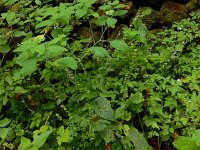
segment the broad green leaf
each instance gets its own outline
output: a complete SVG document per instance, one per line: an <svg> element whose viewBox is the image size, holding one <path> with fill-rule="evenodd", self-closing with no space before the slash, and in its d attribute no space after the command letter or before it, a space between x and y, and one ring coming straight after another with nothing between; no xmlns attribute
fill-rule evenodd
<svg viewBox="0 0 200 150"><path fill-rule="evenodd" d="M99 9L102 10L107 11L108 10L112 10L112 6L110 5L102 5L104 6L100 6Z"/></svg>
<svg viewBox="0 0 200 150"><path fill-rule="evenodd" d="M48 81L52 78L53 72L49 69L45 69L42 71L42 75L41 79L43 79L43 78L47 81Z"/></svg>
<svg viewBox="0 0 200 150"><path fill-rule="evenodd" d="M4 46L0 46L0 53L4 53L5 54L9 52L11 48L9 46L5 45Z"/></svg>
<svg viewBox="0 0 200 150"><path fill-rule="evenodd" d="M179 150L197 150L197 144L196 143L191 137L187 137L179 136L173 143L174 147L178 149Z"/></svg>
<svg viewBox="0 0 200 150"><path fill-rule="evenodd" d="M108 18L107 16L102 16L98 18L97 19L95 22L98 26L105 26Z"/></svg>
<svg viewBox="0 0 200 150"><path fill-rule="evenodd" d="M57 134L58 134L57 139L58 145L60 145L64 142L70 142L70 131L68 129L64 129L64 126L62 126L58 129Z"/></svg>
<svg viewBox="0 0 200 150"><path fill-rule="evenodd" d="M45 142L49 136L52 132L52 130L48 130L50 131L47 131L39 135L36 135L33 137L34 139L32 143L33 146L38 148L42 147Z"/></svg>
<svg viewBox="0 0 200 150"><path fill-rule="evenodd" d="M0 128L0 137L1 139L5 139L9 132L11 128Z"/></svg>
<svg viewBox="0 0 200 150"><path fill-rule="evenodd" d="M108 18L107 21L107 26L112 28L116 28L115 27L117 20L118 19L112 18Z"/></svg>
<svg viewBox="0 0 200 150"><path fill-rule="evenodd" d="M35 29L37 29L43 27L52 26L56 21L52 19L48 19L50 20L46 20L41 22L36 25Z"/></svg>
<svg viewBox="0 0 200 150"><path fill-rule="evenodd" d="M130 98L132 103L137 104L143 103L144 102L144 98L142 94L143 93L137 92L135 94L131 94Z"/></svg>
<svg viewBox="0 0 200 150"><path fill-rule="evenodd" d="M31 140L22 136L21 139L20 146L19 144L18 150L26 150L30 149L31 145Z"/></svg>
<svg viewBox="0 0 200 150"><path fill-rule="evenodd" d="M112 121L115 121L114 112L112 108L111 107L110 101L109 101L104 97L98 97L100 98L96 98L94 102L94 109L96 114L102 118L105 119Z"/></svg>
<svg viewBox="0 0 200 150"><path fill-rule="evenodd" d="M88 8L86 7L84 8L83 8L76 10L75 15L77 18L78 19L79 19L85 15L86 13L87 15Z"/></svg>
<svg viewBox="0 0 200 150"><path fill-rule="evenodd" d="M129 46L122 40L112 40L114 41L110 41L111 46L118 50L123 51L128 51L129 50Z"/></svg>
<svg viewBox="0 0 200 150"><path fill-rule="evenodd" d="M94 56L95 55L99 57L108 57L109 55L108 51L104 48L102 47L92 47L88 49L90 50L88 51L94 52Z"/></svg>
<svg viewBox="0 0 200 150"><path fill-rule="evenodd" d="M30 75L35 71L37 70L37 58L33 57L28 59L27 59L24 61L23 62L21 65L22 65L22 68L18 73L19 76L24 75L22 76Z"/></svg>
<svg viewBox="0 0 200 150"><path fill-rule="evenodd" d="M148 144L146 140L142 134L140 133L135 129L132 129L128 131L127 138L134 143L135 149L136 150L148 150L150 146Z"/></svg>
<svg viewBox="0 0 200 150"><path fill-rule="evenodd" d="M120 16L124 15L129 11L125 10L117 10L119 11L115 11L113 14L113 16Z"/></svg>
<svg viewBox="0 0 200 150"><path fill-rule="evenodd" d="M63 53L67 51L67 49L61 46L57 45L52 45L54 46L50 46L46 48L45 56L49 58L53 58L63 54Z"/></svg>
<svg viewBox="0 0 200 150"><path fill-rule="evenodd" d="M59 66L65 68L77 69L77 62L74 58L70 57L63 57L65 58L60 58L56 60L52 63L54 63L54 65Z"/></svg>
<svg viewBox="0 0 200 150"><path fill-rule="evenodd" d="M152 11L151 8L147 8L142 12L141 16L143 16L150 15Z"/></svg>
<svg viewBox="0 0 200 150"><path fill-rule="evenodd" d="M10 119L6 118L2 119L4 120L0 120L0 128L6 127L11 121Z"/></svg>
<svg viewBox="0 0 200 150"><path fill-rule="evenodd" d="M112 129L108 128L107 128L102 131L100 133L105 142L105 143L109 143L115 140L115 139Z"/></svg>
<svg viewBox="0 0 200 150"><path fill-rule="evenodd" d="M16 31L13 33L13 37L18 37L25 36L27 34L23 31Z"/></svg>
<svg viewBox="0 0 200 150"><path fill-rule="evenodd" d="M25 90L23 87L19 86L16 86L14 92L15 93L27 93L28 91L29 90Z"/></svg>
<svg viewBox="0 0 200 150"><path fill-rule="evenodd" d="M192 138L197 144L198 145L200 146L200 129L197 130L192 133Z"/></svg>

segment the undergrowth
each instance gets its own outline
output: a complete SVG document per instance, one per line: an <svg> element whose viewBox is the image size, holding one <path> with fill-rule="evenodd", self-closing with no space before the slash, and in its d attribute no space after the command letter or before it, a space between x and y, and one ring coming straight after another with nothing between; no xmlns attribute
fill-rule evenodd
<svg viewBox="0 0 200 150"><path fill-rule="evenodd" d="M95 0L64 1L59 4L50 0L39 1L17 0L2 0L2 5L8 9L1 13L0 24L0 50L1 62L0 75L0 149L15 149L24 150L51 149L68 150L72 149L117 150L128 149L149 150L156 146L160 149L167 146L187 150L196 150L200 148L199 135L200 98L199 91L200 73L199 69L200 59L200 46L199 13L190 13L190 17L174 24L169 28L162 31L149 31L140 18L149 14L148 8L140 17L136 16L129 27L124 27L120 32L124 35L111 39L109 33L114 31L119 22L120 18L128 12L125 5L116 0L110 1L103 4L97 10ZM80 36L74 31L85 25L89 25L89 36ZM98 38L94 37L95 29L101 31Z"/></svg>

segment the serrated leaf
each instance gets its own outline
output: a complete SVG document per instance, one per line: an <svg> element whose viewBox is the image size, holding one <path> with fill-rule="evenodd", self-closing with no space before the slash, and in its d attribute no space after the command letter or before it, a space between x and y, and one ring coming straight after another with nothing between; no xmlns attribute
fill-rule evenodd
<svg viewBox="0 0 200 150"><path fill-rule="evenodd" d="M108 18L107 21L107 26L112 28L116 28L115 27L117 20L118 19L112 18Z"/></svg>
<svg viewBox="0 0 200 150"><path fill-rule="evenodd" d="M22 136L21 139L20 146L19 144L18 150L26 150L30 148L31 144L31 140Z"/></svg>
<svg viewBox="0 0 200 150"><path fill-rule="evenodd" d="M39 135L36 135L33 137L34 139L32 143L33 146L38 148L42 147L45 142L49 136L52 132L52 130L48 130L50 131L47 131Z"/></svg>
<svg viewBox="0 0 200 150"><path fill-rule="evenodd" d="M152 11L152 9L151 8L147 8L141 13L141 17L142 16L150 15Z"/></svg>
<svg viewBox="0 0 200 150"><path fill-rule="evenodd" d="M23 87L19 86L16 86L14 92L15 93L27 93L28 91L29 90L25 90Z"/></svg>
<svg viewBox="0 0 200 150"><path fill-rule="evenodd" d="M198 144L196 145L200 145L200 129L197 130L192 133L192 139Z"/></svg>
<svg viewBox="0 0 200 150"><path fill-rule="evenodd" d="M4 46L0 46L0 53L3 53L4 54L9 52L11 48L9 46L5 45Z"/></svg>
<svg viewBox="0 0 200 150"><path fill-rule="evenodd" d="M10 119L6 118L2 119L4 120L0 120L0 127L2 128L7 126L11 121Z"/></svg>
<svg viewBox="0 0 200 150"><path fill-rule="evenodd" d="M52 45L54 46L50 46L46 48L45 56L49 58L53 58L63 54L63 53L67 51L67 49L61 46L57 45Z"/></svg>
<svg viewBox="0 0 200 150"><path fill-rule="evenodd" d="M100 98L96 98L94 102L94 107L95 113L99 116L103 118L111 121L115 121L114 112L112 108L111 109L111 105L109 101L104 97L98 97Z"/></svg>
<svg viewBox="0 0 200 150"><path fill-rule="evenodd" d="M57 139L58 145L60 145L64 142L69 142L70 140L70 131L68 129L64 129L64 126L62 126L58 129L57 133L58 135Z"/></svg>
<svg viewBox="0 0 200 150"><path fill-rule="evenodd" d="M44 21L43 21L37 24L35 28L36 29L43 27L51 26L56 22L53 20L46 20Z"/></svg>
<svg viewBox="0 0 200 150"><path fill-rule="evenodd" d="M146 140L142 134L135 129L131 129L130 131L129 129L127 136L130 140L131 141L134 143L135 149L136 150L148 150L149 148L149 146Z"/></svg>
<svg viewBox="0 0 200 150"><path fill-rule="evenodd" d="M191 137L187 137L179 136L173 143L174 147L178 149L179 150L197 150L197 144L196 143Z"/></svg>
<svg viewBox="0 0 200 150"><path fill-rule="evenodd" d="M95 55L99 57L108 57L109 55L108 51L104 48L102 47L92 47L88 49L90 50L88 51L94 52L94 56Z"/></svg>
<svg viewBox="0 0 200 150"><path fill-rule="evenodd" d="M117 10L119 11L115 11L113 14L113 16L120 16L124 15L129 11L125 10Z"/></svg>
<svg viewBox="0 0 200 150"><path fill-rule="evenodd" d="M63 57L65 58L60 58L53 62L55 64L53 65L59 66L65 68L77 69L77 62L74 58L70 57Z"/></svg>
<svg viewBox="0 0 200 150"><path fill-rule="evenodd" d="M115 138L112 130L108 128L107 128L102 131L100 133L105 142L105 143L109 143L115 140Z"/></svg>
<svg viewBox="0 0 200 150"><path fill-rule="evenodd" d="M123 51L128 51L129 50L129 46L122 40L112 40L114 41L110 41L111 46L118 50Z"/></svg>
<svg viewBox="0 0 200 150"><path fill-rule="evenodd" d="M79 19L85 15L86 13L87 15L88 8L86 6L85 8L79 9L76 10L75 15L77 19Z"/></svg>
<svg viewBox="0 0 200 150"><path fill-rule="evenodd" d="M20 76L22 75L23 76L29 75L33 73L33 72L37 70L37 59L34 57L24 60L22 64L20 65L22 65L22 69L19 71L17 75Z"/></svg>
<svg viewBox="0 0 200 150"><path fill-rule="evenodd" d="M13 37L18 37L25 36L27 34L23 31L16 31L13 33Z"/></svg>
<svg viewBox="0 0 200 150"><path fill-rule="evenodd" d="M5 139L9 132L10 128L0 128L0 137L1 139Z"/></svg>
<svg viewBox="0 0 200 150"><path fill-rule="evenodd" d="M105 26L108 18L107 16L101 16L100 18L99 16L95 22L98 26Z"/></svg>

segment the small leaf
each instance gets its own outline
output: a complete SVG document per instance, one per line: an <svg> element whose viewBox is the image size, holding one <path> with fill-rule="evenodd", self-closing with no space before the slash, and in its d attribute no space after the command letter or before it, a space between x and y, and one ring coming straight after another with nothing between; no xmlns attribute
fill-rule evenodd
<svg viewBox="0 0 200 150"><path fill-rule="evenodd" d="M113 16L120 16L124 15L129 11L125 10L117 10L119 11L115 11L113 14Z"/></svg>
<svg viewBox="0 0 200 150"><path fill-rule="evenodd" d="M16 31L13 33L13 37L18 37L25 36L27 34L23 31Z"/></svg>
<svg viewBox="0 0 200 150"><path fill-rule="evenodd" d="M111 46L118 50L123 51L125 51L129 50L129 46L122 40L114 40L110 42Z"/></svg>
<svg viewBox="0 0 200 150"><path fill-rule="evenodd" d="M148 144L146 140L142 134L140 133L135 129L132 129L128 131L128 135L127 136L130 140L131 141L134 143L135 149L136 150L148 150L150 146Z"/></svg>
<svg viewBox="0 0 200 150"><path fill-rule="evenodd" d="M1 139L5 139L9 132L10 128L0 128L0 137Z"/></svg>
<svg viewBox="0 0 200 150"><path fill-rule="evenodd" d="M95 22L98 26L105 26L108 18L107 16L101 16L100 18L99 16Z"/></svg>
<svg viewBox="0 0 200 150"><path fill-rule="evenodd" d="M68 68L68 67L72 69L77 69L77 62L74 58L70 57L63 57L65 58L60 58L53 62L54 64L55 65L66 68Z"/></svg>
<svg viewBox="0 0 200 150"><path fill-rule="evenodd" d="M102 47L92 47L88 49L90 50L88 51L94 52L96 56L101 57L108 57L109 55L108 51L104 48Z"/></svg>
<svg viewBox="0 0 200 150"><path fill-rule="evenodd" d="M50 131L47 131L43 133L40 135L36 135L32 138L34 138L34 142L33 140L32 145L38 148L42 147L49 136L52 132L52 130L48 130Z"/></svg>
<svg viewBox="0 0 200 150"><path fill-rule="evenodd" d="M4 53L5 54L9 52L11 48L9 46L5 45L4 46L0 46L0 53Z"/></svg>
<svg viewBox="0 0 200 150"><path fill-rule="evenodd" d="M35 29L37 29L43 27L51 26L56 22L53 20L44 20L46 21L42 21L36 25Z"/></svg>
<svg viewBox="0 0 200 150"><path fill-rule="evenodd" d="M109 18L108 17L107 22L108 27L115 28L115 24L116 26L117 19L113 18Z"/></svg>
<svg viewBox="0 0 200 150"><path fill-rule="evenodd" d="M7 126L7 125L12 121L7 118L2 119L4 120L0 120L0 127L2 128Z"/></svg>
<svg viewBox="0 0 200 150"><path fill-rule="evenodd" d="M75 15L77 19L79 19L85 15L86 13L87 15L88 8L86 6L85 8L79 9L76 10Z"/></svg>
<svg viewBox="0 0 200 150"><path fill-rule="evenodd" d="M69 142L70 140L70 131L68 129L64 129L64 126L62 126L58 129L57 133L58 135L57 139L58 145L60 145L64 142Z"/></svg>

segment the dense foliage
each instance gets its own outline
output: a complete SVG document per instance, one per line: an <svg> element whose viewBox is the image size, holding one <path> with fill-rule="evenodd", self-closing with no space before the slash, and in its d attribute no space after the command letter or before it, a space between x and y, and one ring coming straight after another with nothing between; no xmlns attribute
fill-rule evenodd
<svg viewBox="0 0 200 150"><path fill-rule="evenodd" d="M200 149L200 116L200 48L199 44L200 40L200 13L191 13L189 18L185 19L162 31L149 31L140 17L150 14L148 9L139 16L135 17L132 21L130 27L124 27L121 32L122 36L111 38L109 33L120 23L120 17L127 14L126 5L114 0L101 4L99 11L95 11L96 0L79 0L71 2L57 3L50 0L37 0L33 2L28 0L1 0L2 5L8 10L1 14L0 23L0 54L1 58L0 79L0 149L15 149L24 150L51 149L68 150L72 149L117 150L149 150L154 146L159 148L168 146L186 150L195 150ZM75 31L85 24L91 26L89 35L78 35ZM94 27L101 31L99 37L93 36Z"/></svg>

